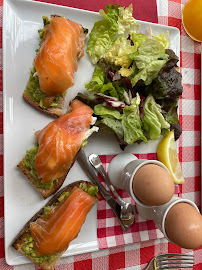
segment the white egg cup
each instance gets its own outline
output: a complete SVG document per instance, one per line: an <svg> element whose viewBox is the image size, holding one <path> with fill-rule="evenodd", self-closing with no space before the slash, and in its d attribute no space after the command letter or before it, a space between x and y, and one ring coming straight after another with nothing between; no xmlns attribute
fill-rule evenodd
<svg viewBox="0 0 202 270"><path fill-rule="evenodd" d="M177 197L179 196L174 195L171 200L167 203L166 204L154 207L153 208L152 214L152 218L154 222L167 239L169 241L173 243L169 238L166 233L165 226L165 220L168 213L171 208L178 203L187 203L194 207L199 213L200 213L198 208L195 203L188 199L184 199Z"/></svg>
<svg viewBox="0 0 202 270"><path fill-rule="evenodd" d="M195 208L199 213L199 210L195 203L190 200L186 199L179 198L178 196L174 195L168 203L158 206L149 206L145 204L138 200L138 199L133 192L133 179L138 169L147 164L153 164L161 166L163 168L170 174L167 168L164 164L160 162L155 160L151 160L137 159L137 157L129 153L123 153L118 155L113 159L109 165L108 174L110 179L112 183L116 188L124 190L132 197L136 204L137 212L138 210L139 215L148 220L153 220L156 225L164 235L168 241L172 242L169 238L166 233L165 226L165 220L167 215L169 211L175 204L183 202L189 204Z"/></svg>
<svg viewBox="0 0 202 270"><path fill-rule="evenodd" d="M137 157L129 153L123 153L118 155L113 159L109 165L108 175L112 183L116 188L124 190L132 197L136 204L136 207L139 214L140 215L144 218L150 221L153 217L153 206L149 206L141 202L135 195L133 191L133 179L137 171L143 166L147 164L153 164L161 166L164 169L169 173L169 172L166 166L162 163L158 161L154 160L137 159Z"/></svg>

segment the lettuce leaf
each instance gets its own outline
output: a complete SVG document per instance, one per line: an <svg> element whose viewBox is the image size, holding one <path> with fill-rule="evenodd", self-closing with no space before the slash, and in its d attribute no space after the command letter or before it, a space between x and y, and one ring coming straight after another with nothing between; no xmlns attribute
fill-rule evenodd
<svg viewBox="0 0 202 270"><path fill-rule="evenodd" d="M108 4L105 8L105 12L101 9L99 12L104 19L95 23L93 28L90 34L87 49L88 54L89 52L90 59L93 64L96 64L105 54L111 46L115 44L120 43L121 39L127 39L129 33L135 32L139 30L140 26L132 16L132 4L125 8L117 4L113 5ZM118 65L122 65L126 62L122 59L118 61ZM117 48L113 48L112 50L117 52ZM121 57L123 52L120 51ZM122 51L126 49L125 46ZM133 49L132 51L128 53L133 53ZM117 40L117 34L119 35ZM130 59L128 61L132 62Z"/></svg>
<svg viewBox="0 0 202 270"><path fill-rule="evenodd" d="M158 77L158 73L163 66L166 62L168 58L166 60L165 57L165 49L161 43L157 40L154 38L149 38L144 41L144 42L141 47L139 47L137 52L129 55L131 56L128 56L135 61L134 62L136 66L139 71L136 73L131 75L131 80L132 86L135 86L138 81L140 80L144 81L145 85L150 85L153 80L154 79ZM161 59L162 55L164 59Z"/></svg>
<svg viewBox="0 0 202 270"><path fill-rule="evenodd" d="M89 36L89 38L87 48L87 52L89 53L90 59L93 64L96 64L98 61L105 53L108 49L113 44L114 38L118 32L118 25L117 20L118 22L119 9L117 9L121 6L117 4L115 5L107 5L105 8L105 12L102 10L100 10L100 14L104 17L104 20L99 21L95 22L94 26Z"/></svg>
<svg viewBox="0 0 202 270"><path fill-rule="evenodd" d="M99 61L99 62L95 67L93 75L91 80L89 83L85 83L85 86L88 91L94 91L98 93L102 93L114 97L118 98L120 101L124 101L124 97L123 95L124 91L126 88L126 86L123 79L120 79L116 81L112 81L106 78L110 70L110 69L117 72L118 75L118 71L112 69L114 68L109 64L104 63L103 61ZM130 69L125 69L127 70L122 72L131 72Z"/></svg>
<svg viewBox="0 0 202 270"><path fill-rule="evenodd" d="M118 4L109 4L105 6L105 11L102 9L99 10L99 12L104 19L105 17L105 19L113 22L118 20L119 12L119 8L122 7ZM117 28L116 25L115 27Z"/></svg>
<svg viewBox="0 0 202 270"><path fill-rule="evenodd" d="M100 104L99 104L94 107L94 111L95 115L98 115L104 118L105 117L113 118L117 119L121 119L122 117L120 113L117 109L105 107L104 105Z"/></svg>
<svg viewBox="0 0 202 270"><path fill-rule="evenodd" d="M147 144L147 140L143 133L141 119L140 121L139 112L140 97L138 93L137 93L136 97L132 99L131 104L130 106L125 106L123 110L123 114L120 113L117 109L109 108L106 107L101 104L99 104L94 107L94 113L97 115L101 116L102 118L100 122L111 129L118 137L120 140L125 142L128 144L132 144L137 141L142 140Z"/></svg>
<svg viewBox="0 0 202 270"><path fill-rule="evenodd" d="M99 65L96 65L94 71L91 81L89 83L85 83L85 87L89 90L87 91L93 91L100 92L100 90L102 87L105 81L105 72L103 68Z"/></svg>
<svg viewBox="0 0 202 270"><path fill-rule="evenodd" d="M146 87L146 93L151 94L152 94L155 99L161 99L168 100L172 102L173 102L181 96L183 90L182 83L182 75L176 70L176 66L175 66L178 60L174 58L172 58L166 62L159 72L157 77L152 83L152 84Z"/></svg>
<svg viewBox="0 0 202 270"><path fill-rule="evenodd" d="M128 34L130 34L134 32L137 32L140 28L140 24L137 23L135 19L134 19L132 15L133 11L133 8L131 3L129 6L124 9L124 7L123 6L119 7L118 27L118 34L121 34L127 38L128 36Z"/></svg>
<svg viewBox="0 0 202 270"><path fill-rule="evenodd" d="M156 140L160 137L162 129L169 130L170 130L170 124L166 121L161 112L162 112L161 109L160 105L156 103L153 97L154 96L149 95L144 102L143 108L144 114L142 120L144 130L148 133L151 140Z"/></svg>
<svg viewBox="0 0 202 270"><path fill-rule="evenodd" d="M133 32L131 35L132 37L133 43L137 43L139 48L141 45L142 47L142 45L148 38L149 37L142 33L137 33Z"/></svg>
<svg viewBox="0 0 202 270"><path fill-rule="evenodd" d="M132 86L135 86L138 81L140 80L144 81L145 85L148 85L152 83L153 79L157 78L158 76L158 74L162 67L166 62L166 60L157 60L159 59L155 60L146 65L145 63L145 67L138 72L135 76L131 75L131 80Z"/></svg>
<svg viewBox="0 0 202 270"><path fill-rule="evenodd" d="M119 99L118 93L117 92L112 83L110 82L111 83L104 84L102 88L100 89L100 93L102 93L106 95L111 95L109 96L115 97Z"/></svg>
<svg viewBox="0 0 202 270"><path fill-rule="evenodd" d="M153 57L152 59L151 57L146 55L142 55L138 53L138 54L133 56L133 59L135 62L136 67L140 70L144 69L145 67L153 61Z"/></svg>
<svg viewBox="0 0 202 270"><path fill-rule="evenodd" d="M164 113L164 116L167 122L169 122L171 124L177 124L179 123L177 109L179 107L175 106L177 107L172 107L167 111L169 112Z"/></svg>
<svg viewBox="0 0 202 270"><path fill-rule="evenodd" d="M103 57L107 62L114 64L117 66L121 66L125 68L127 68L131 65L132 61L132 59L128 56L131 54L132 54L137 51L137 46L136 42L134 46L131 46L130 41L128 40L124 40L123 42L117 43L110 47L107 52Z"/></svg>
<svg viewBox="0 0 202 270"><path fill-rule="evenodd" d="M165 33L160 33L159 35L155 35L154 38L160 42L166 50L167 49L170 47L169 32L168 30L165 35Z"/></svg>
<svg viewBox="0 0 202 270"><path fill-rule="evenodd" d="M159 59L168 61L169 59L169 55L165 53L165 54L162 55Z"/></svg>
<svg viewBox="0 0 202 270"><path fill-rule="evenodd" d="M139 112L140 97L138 93L137 93L136 97L132 99L131 104L130 106L125 106L123 110L123 117L122 122L124 134L124 141L128 143L129 144L135 144L133 143L139 140L143 140L146 144L147 142L147 140L143 133L141 119L140 121Z"/></svg>
<svg viewBox="0 0 202 270"><path fill-rule="evenodd" d="M96 65L94 71L91 81L89 83L85 83L85 87L86 87L88 91L94 91L98 93L102 93L107 95L110 94L111 96L119 98L119 97L116 90L112 84L111 82L107 83L104 82L106 82L105 78L106 78L105 72L103 67L99 65Z"/></svg>
<svg viewBox="0 0 202 270"><path fill-rule="evenodd" d="M112 130L122 142L123 138L124 140L124 133L122 124L121 120L116 119L109 117L104 117L100 122Z"/></svg>
<svg viewBox="0 0 202 270"><path fill-rule="evenodd" d="M123 95L126 88L126 87L122 80L118 81L113 82L113 86L115 87L117 94L119 97L118 99L123 102L124 102L125 98L124 100L124 95Z"/></svg>
<svg viewBox="0 0 202 270"><path fill-rule="evenodd" d="M95 105L96 105L100 102L97 102L96 97L96 92L92 91L87 91L83 93L81 93L79 92L75 98L76 99L80 100L81 101L85 104L89 106L93 109Z"/></svg>
<svg viewBox="0 0 202 270"><path fill-rule="evenodd" d="M133 71L132 67L128 68L126 68L122 67L118 72L121 76L125 77L129 77L133 72Z"/></svg>
<svg viewBox="0 0 202 270"><path fill-rule="evenodd" d="M165 49L163 45L157 40L154 38L148 38L142 45L142 46L138 48L138 50L139 54L148 56L152 58L152 59L156 59L160 57L165 53Z"/></svg>

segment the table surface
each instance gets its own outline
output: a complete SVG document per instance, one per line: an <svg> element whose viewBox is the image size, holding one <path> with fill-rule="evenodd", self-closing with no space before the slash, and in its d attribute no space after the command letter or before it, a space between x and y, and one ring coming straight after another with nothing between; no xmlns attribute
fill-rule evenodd
<svg viewBox="0 0 202 270"><path fill-rule="evenodd" d="M191 40L186 34L183 28L181 20L181 9L186 0L165 0L157 1L157 8L155 0L146 0L142 1L136 0L130 1L119 1L119 3L126 6L132 2L134 9L134 16L138 19L154 22L166 25L178 27L181 32L181 59L180 63L184 89L183 96L179 106L180 120L183 132L179 142L179 156L186 181L184 185L180 188L182 193L182 197L191 199L195 201L199 208L201 203L200 199L201 195L201 175L200 166L201 162L200 149L201 112L200 111L201 89L201 82L200 78L201 70L201 48L200 44ZM95 252L62 258L55 270L64 269L84 269L88 270L93 269L132 269L136 270L143 269L152 257L161 253L187 253L195 255L195 269L202 269L202 248L194 250L188 250L182 249L175 245L167 242L165 239L150 241L107 249L102 250ZM3 0L0 0L0 97L0 270L26 270L39 269L36 265L32 264L12 267L7 265L5 261L4 244L4 211L3 176L3 92L2 75L3 71L2 62L2 10ZM97 11L108 3L115 3L118 1L112 1L100 0L94 1L68 0L44 0L43 2L58 4L89 10Z"/></svg>

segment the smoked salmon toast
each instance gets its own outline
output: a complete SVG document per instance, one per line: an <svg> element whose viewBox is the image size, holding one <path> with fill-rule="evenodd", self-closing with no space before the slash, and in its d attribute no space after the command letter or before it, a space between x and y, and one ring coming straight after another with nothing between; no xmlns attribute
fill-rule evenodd
<svg viewBox="0 0 202 270"><path fill-rule="evenodd" d="M78 60L84 56L84 52L85 40L88 30L83 28L82 25L62 17L56 15L52 15L50 20L48 17L43 17L44 24L44 28L39 30L39 34L41 39L40 43L40 47L37 51L36 57L35 57L29 81L23 94L24 99L36 108L41 110L56 117L62 116L63 112L64 101L66 90L74 84L74 72L76 72L78 67Z"/></svg>
<svg viewBox="0 0 202 270"><path fill-rule="evenodd" d="M56 264L69 245L71 241L77 237L85 220L88 213L94 204L98 201L99 196L98 187L89 182L85 181L78 181L67 186L60 191L38 212L26 223L24 227L14 240L12 246L21 253L31 260L39 265L39 267L45 270L53 270ZM89 232L90 234L90 227Z"/></svg>
<svg viewBox="0 0 202 270"><path fill-rule="evenodd" d="M27 151L26 155L17 166L18 166L42 195L44 199L56 192L60 188L64 181L77 156L79 149L85 145L87 137L93 133L91 132L99 130L95 126L90 129L90 126L95 122L95 118L92 117L93 111L91 108L80 101L75 99L71 102L71 106L68 113L51 122L40 131L36 132L35 136L36 138L36 144L34 147Z"/></svg>

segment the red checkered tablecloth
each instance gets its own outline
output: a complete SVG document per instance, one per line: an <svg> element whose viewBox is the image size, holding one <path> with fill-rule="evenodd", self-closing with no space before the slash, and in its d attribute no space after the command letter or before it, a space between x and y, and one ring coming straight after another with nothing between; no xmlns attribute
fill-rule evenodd
<svg viewBox="0 0 202 270"><path fill-rule="evenodd" d="M158 23L178 27L181 32L181 70L183 78L184 90L182 99L180 101L180 121L182 125L183 133L179 141L179 155L182 166L184 176L186 180L185 184L181 186L179 191L183 198L188 198L194 201L200 209L201 185L201 165L200 148L201 136L200 132L201 128L201 113L200 109L201 91L200 79L201 67L200 61L201 53L201 47L200 43L192 41L186 34L182 26L181 17L181 9L186 0L158 0ZM146 241L133 244L124 245L108 249L103 249L96 252L62 258L55 270L75 269L78 270L82 269L89 270L93 269L96 270L108 269L113 270L117 269L136 270L143 269L152 257L160 253L176 252L179 253L190 253L195 255L195 269L202 269L202 248L193 251L184 250L173 244L169 243L164 239ZM12 267L7 265L5 261L4 244L4 218L3 175L3 125L2 84L2 10L3 0L0 0L0 100L0 270L33 270L39 268L33 264ZM75 7L85 8L84 1L51 0L46 2L52 2ZM147 16L147 20L150 20L148 15L149 13L147 9L149 5L153 6L154 1L150 0L140 1L145 6L145 10L139 9L139 19L144 19L141 14L146 12ZM103 6L108 1L100 1L95 3L89 0L86 5L87 9L96 11L100 8L99 4ZM128 1L119 1L120 4L128 5ZM109 1L109 3L113 3L117 1ZM138 3L138 1L134 0L133 3ZM103 161L108 158L102 157ZM108 162L109 161L105 161L105 166ZM155 14L155 7L153 11Z"/></svg>

